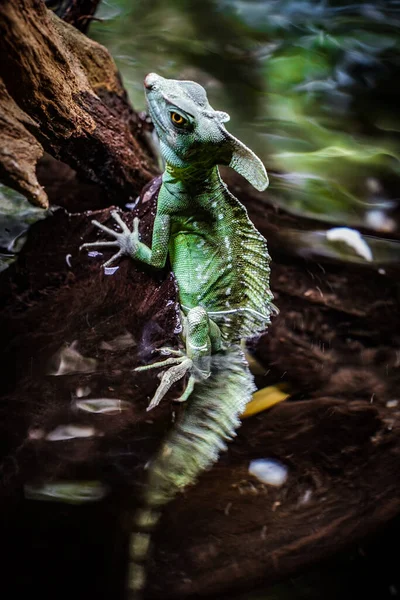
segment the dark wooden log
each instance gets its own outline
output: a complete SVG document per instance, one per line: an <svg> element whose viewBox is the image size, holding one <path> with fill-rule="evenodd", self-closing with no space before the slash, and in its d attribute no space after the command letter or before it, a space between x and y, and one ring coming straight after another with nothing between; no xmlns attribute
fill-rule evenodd
<svg viewBox="0 0 400 600"><path fill-rule="evenodd" d="M359 401L344 402L331 397L280 404L260 416L244 421L238 437L218 465L194 487L168 507L156 539L156 549L150 577L152 593L158 597L198 597L208 595L213 598L221 598L226 592L251 591L259 584L280 580L309 565L316 565L323 559L361 539L399 512L399 459L398 436L387 427L394 414L383 414L375 407ZM248 473L250 461L256 458L276 458L289 468L289 476L285 485L277 489L258 481Z"/></svg>
<svg viewBox="0 0 400 600"><path fill-rule="evenodd" d="M0 405L0 528L4 551L2 593L27 595L32 589L39 590L42 598L52 598L56 587L62 585L61 597L120 597L123 589L127 532L121 525L123 510L133 510L137 503L138 487L143 479L144 465L171 424L172 408L169 402L163 404L155 419L144 410L157 382L151 374L139 377L132 372L135 365L151 360L153 349L164 343L175 344L178 321L174 281L167 269L162 272L138 269L127 260L121 266L117 278L102 275L99 260L79 251L80 243L95 233L86 214L69 215L61 208L44 222L45 227L33 227L31 236L16 264L2 274L0 283L2 312L0 318L2 370L7 376L1 378ZM106 491L106 500L81 506L25 499L27 489L41 485L76 480L99 481ZM89 414L76 408L80 390L91 398L121 398L120 409L111 414ZM61 425L94 429L91 437L52 441L45 439ZM148 242L154 204L143 201L140 213ZM92 215L103 221L109 217L109 210Z"/></svg>
<svg viewBox="0 0 400 600"><path fill-rule="evenodd" d="M385 318L396 311L395 281L386 280L384 315L376 304L383 294L370 271L369 278L351 268L324 264L324 278L317 264L304 265L279 254L272 243L274 288L281 311L267 334L252 346L268 373L258 379L260 386L286 380L293 390L293 399L244 421L238 437L213 470L167 508L155 538L155 551L150 565L149 598L220 597L227 592L281 579L363 538L399 512L399 406L393 401L398 387L398 351ZM108 562L120 568L104 570L105 586L95 585L99 598L121 585L127 529L118 515L134 512L146 465L171 425L174 406L166 399L156 411L145 413L145 406L158 383L156 373L134 374L134 366L152 360L152 351L164 344L178 343L175 287L168 271L158 273L124 259L114 276L103 276L100 264L109 255L91 258L77 250L81 242L99 237L84 215L71 216L60 210L47 220L36 224L18 262L0 277L4 308L0 321L4 337L1 360L7 373L16 373L14 383L2 391L1 432L3 455L3 511L10 529L10 514L14 514L14 537L26 548L26 532L20 530L15 504L25 483L87 478L101 480L111 492L88 521L88 507L62 509L62 527L80 528L80 519L89 541L119 549ZM27 568L31 578L41 577L39 562L52 565L51 587L65 566L55 545L59 506L46 502L46 525L36 516L44 514L40 503L19 499L17 506L34 520L28 542L36 548L38 539L52 539L51 553L42 547ZM72 400L82 388L90 388L90 397L114 397L129 403L129 408L117 415L77 415ZM274 458L287 466L288 481L280 489L265 485L249 474L249 462L256 458ZM51 375L59 366L60 348L75 341L82 356L98 360L94 371ZM66 422L96 428L97 436L57 442L45 440L45 436ZM159 180L143 193L138 207L144 239L149 241ZM73 551L75 538L64 533L72 567L84 580L83 590L90 589L98 553L87 559L83 576ZM109 210L94 214L103 223L109 216ZM325 298L325 290L336 290L336 297ZM303 294L318 285L322 293ZM125 212L129 224L135 215ZM270 228L266 218L260 229ZM180 391L172 390L170 400Z"/></svg>

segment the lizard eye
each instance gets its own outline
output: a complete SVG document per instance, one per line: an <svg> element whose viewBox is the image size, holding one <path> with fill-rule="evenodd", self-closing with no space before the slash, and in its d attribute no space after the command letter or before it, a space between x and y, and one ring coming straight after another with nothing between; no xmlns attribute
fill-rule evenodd
<svg viewBox="0 0 400 600"><path fill-rule="evenodd" d="M174 125L178 127L183 127L188 124L188 121L179 114L175 112L171 112L170 115L171 120Z"/></svg>

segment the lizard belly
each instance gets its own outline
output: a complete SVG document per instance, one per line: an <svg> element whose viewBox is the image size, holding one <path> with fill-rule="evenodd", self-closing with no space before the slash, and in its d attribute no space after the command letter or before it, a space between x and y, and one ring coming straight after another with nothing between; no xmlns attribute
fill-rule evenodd
<svg viewBox="0 0 400 600"><path fill-rule="evenodd" d="M227 255L223 256L219 247L212 243L208 236L191 232L179 232L172 237L169 251L172 269L177 280L181 305L188 308L192 308L196 306L202 306L207 310L221 310L220 306L221 294L224 299L227 290L229 290L229 281L231 277L232 262L227 259Z"/></svg>

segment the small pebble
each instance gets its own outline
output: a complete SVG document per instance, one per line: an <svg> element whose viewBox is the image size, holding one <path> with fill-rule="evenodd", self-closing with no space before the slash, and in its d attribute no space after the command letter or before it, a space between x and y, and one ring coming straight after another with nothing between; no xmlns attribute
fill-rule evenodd
<svg viewBox="0 0 400 600"><path fill-rule="evenodd" d="M274 459L256 459L251 461L249 467L249 473L258 479L263 483L278 487L282 486L286 482L288 475L288 470L285 465Z"/></svg>
<svg viewBox="0 0 400 600"><path fill-rule="evenodd" d="M398 401L397 399L393 399L386 402L386 407L390 408L394 408L398 406Z"/></svg>

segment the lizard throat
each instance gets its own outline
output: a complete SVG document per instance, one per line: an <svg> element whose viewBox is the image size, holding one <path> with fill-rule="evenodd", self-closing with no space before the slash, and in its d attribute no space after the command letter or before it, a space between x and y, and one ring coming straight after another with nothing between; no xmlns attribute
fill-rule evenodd
<svg viewBox="0 0 400 600"><path fill-rule="evenodd" d="M172 165L166 164L165 171L163 177L163 182L167 187L172 184L176 186L175 191L179 190L186 193L196 193L197 189L202 189L204 194L205 186L208 194L212 193L221 187L221 182L217 166L207 167L200 165L192 165L188 167L178 168Z"/></svg>

